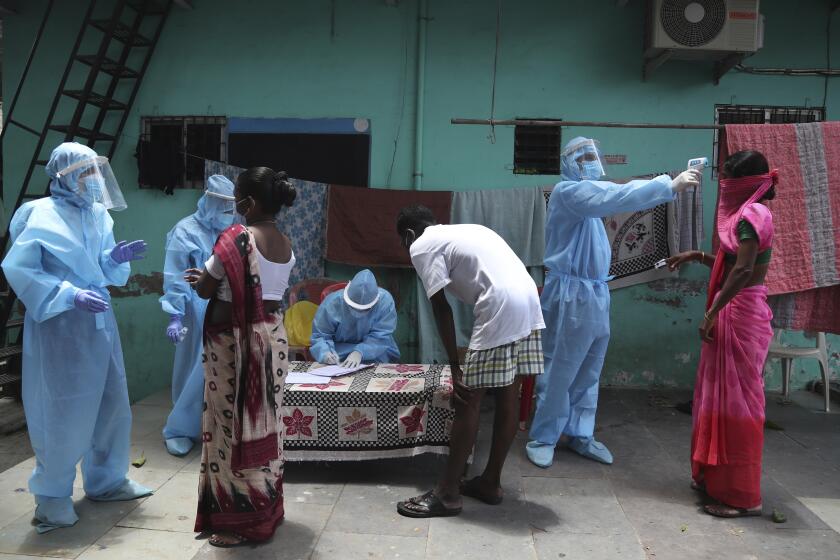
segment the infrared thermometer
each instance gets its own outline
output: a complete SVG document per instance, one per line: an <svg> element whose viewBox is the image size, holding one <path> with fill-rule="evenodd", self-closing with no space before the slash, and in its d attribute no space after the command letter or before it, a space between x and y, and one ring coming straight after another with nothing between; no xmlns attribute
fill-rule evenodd
<svg viewBox="0 0 840 560"><path fill-rule="evenodd" d="M709 167L709 161L707 157L696 157L698 158L693 158L688 161L687 169L695 169L702 172L704 168Z"/></svg>

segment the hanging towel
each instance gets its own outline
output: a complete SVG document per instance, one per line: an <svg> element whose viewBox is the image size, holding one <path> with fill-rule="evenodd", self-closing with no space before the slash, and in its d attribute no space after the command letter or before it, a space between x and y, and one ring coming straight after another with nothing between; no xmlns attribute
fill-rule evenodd
<svg viewBox="0 0 840 560"><path fill-rule="evenodd" d="M673 208L676 234L676 252L683 252L695 250L700 250L704 238L703 219L703 186L701 177L701 182L696 188L688 189L677 194L674 202L668 205ZM682 171L673 171L668 174L674 179Z"/></svg>
<svg viewBox="0 0 840 560"><path fill-rule="evenodd" d="M454 192L452 198L451 224L480 224L492 229L503 238L524 263L526 267L543 265L545 242L544 238L546 207L542 187L494 189Z"/></svg>
<svg viewBox="0 0 840 560"><path fill-rule="evenodd" d="M290 286L302 280L324 276L325 218L325 212L327 185L298 179L290 179L298 192L292 208L284 208L278 215L278 228L290 238L296 259L296 263L290 274L289 282ZM237 178L245 169L217 161L205 160L205 179L214 174L221 174L235 183Z"/></svg>
<svg viewBox="0 0 840 560"><path fill-rule="evenodd" d="M291 240L296 259L296 263L290 274L289 283L290 287L301 280L324 277L324 260L326 229L326 204L328 188L327 184L295 179L291 179L297 193L293 206L282 210L279 215L278 225L280 230L286 233Z"/></svg>
<svg viewBox="0 0 840 560"><path fill-rule="evenodd" d="M773 214L775 230L773 257L766 281L770 295L790 293L840 284L840 123L834 122L774 125L726 125L726 146L729 154L748 149L758 150L766 156L771 168L779 168L779 181L776 187L776 198L767 203Z"/></svg>
<svg viewBox="0 0 840 560"><path fill-rule="evenodd" d="M326 259L334 262L360 266L411 267L409 254L402 246L396 231L396 218L403 207L415 204L422 204L432 210L439 224L449 224L453 194L449 191L419 191L353 187L330 185L327 208Z"/></svg>
<svg viewBox="0 0 840 560"><path fill-rule="evenodd" d="M768 302L774 315L772 324L776 328L840 334L840 285L768 297Z"/></svg>

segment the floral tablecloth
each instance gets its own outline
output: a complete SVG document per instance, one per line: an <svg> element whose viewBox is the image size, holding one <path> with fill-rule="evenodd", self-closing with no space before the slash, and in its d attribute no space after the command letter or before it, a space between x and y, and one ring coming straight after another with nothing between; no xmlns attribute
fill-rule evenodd
<svg viewBox="0 0 840 560"><path fill-rule="evenodd" d="M324 460L364 460L410 456L430 452L446 455L454 412L451 405L452 381L449 367L435 364L379 364L344 377L326 378L319 384L286 384L282 409L285 459L291 461ZM289 371L307 372L316 364L310 362L290 362Z"/></svg>

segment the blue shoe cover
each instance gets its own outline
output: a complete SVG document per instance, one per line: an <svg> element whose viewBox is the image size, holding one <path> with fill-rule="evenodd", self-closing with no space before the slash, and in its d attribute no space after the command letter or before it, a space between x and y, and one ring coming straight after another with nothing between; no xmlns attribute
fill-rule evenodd
<svg viewBox="0 0 840 560"><path fill-rule="evenodd" d="M107 502L114 501L127 501L151 495L153 491L130 479L126 479L122 484L113 490L97 496L92 496L88 495L87 498L93 501Z"/></svg>
<svg viewBox="0 0 840 560"><path fill-rule="evenodd" d="M71 497L57 498L36 495L35 498L37 505L34 516L33 523L37 532L41 534L60 528L73 526L79 519L75 511Z"/></svg>
<svg viewBox="0 0 840 560"><path fill-rule="evenodd" d="M613 464L613 456L603 443L596 441L593 437L585 438L576 437L569 443L569 448L584 457L590 459L606 464Z"/></svg>
<svg viewBox="0 0 840 560"><path fill-rule="evenodd" d="M194 443L189 437L174 437L165 440L167 450L171 455L179 457L185 456L190 452L194 445Z"/></svg>
<svg viewBox="0 0 840 560"><path fill-rule="evenodd" d="M529 441L526 446L526 453L529 460L535 465L542 468L548 468L553 464L554 452L555 449L553 445L545 444L535 441Z"/></svg>

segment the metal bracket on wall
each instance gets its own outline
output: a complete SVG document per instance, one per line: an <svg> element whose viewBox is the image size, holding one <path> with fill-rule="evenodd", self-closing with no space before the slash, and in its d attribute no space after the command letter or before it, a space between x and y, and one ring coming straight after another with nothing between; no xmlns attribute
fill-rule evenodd
<svg viewBox="0 0 840 560"><path fill-rule="evenodd" d="M660 52L646 53L644 60L642 76L642 81L647 81L654 71L667 61L673 56L673 50L668 49Z"/></svg>
<svg viewBox="0 0 840 560"><path fill-rule="evenodd" d="M715 63L714 69L713 80L714 85L719 85L721 79L725 74L738 65L746 58L747 54L745 53L734 53Z"/></svg>

